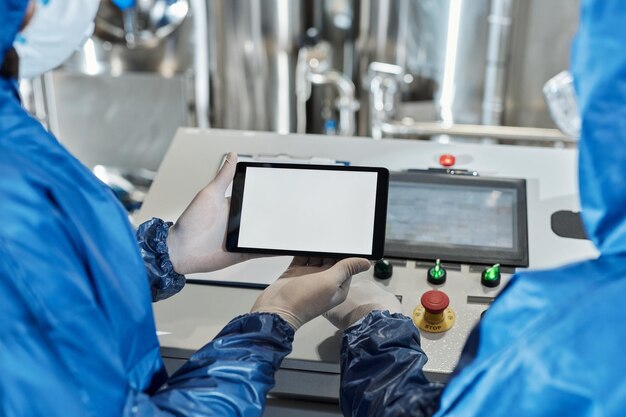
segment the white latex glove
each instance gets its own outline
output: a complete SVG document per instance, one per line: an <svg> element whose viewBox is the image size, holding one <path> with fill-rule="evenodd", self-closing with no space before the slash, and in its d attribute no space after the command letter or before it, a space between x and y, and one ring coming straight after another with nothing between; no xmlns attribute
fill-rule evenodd
<svg viewBox="0 0 626 417"><path fill-rule="evenodd" d="M345 300L350 284L352 275L368 270L370 266L369 260L358 258L349 258L338 261L325 259L300 257L296 257L286 271L259 296L250 312L266 312L278 314L296 330L305 323L336 306Z"/></svg>
<svg viewBox="0 0 626 417"><path fill-rule="evenodd" d="M235 174L237 155L231 152L227 157L225 163L212 181L198 193L174 225L169 230L167 241L170 259L176 272L182 275L199 272L208 272L221 269L246 260L258 257L258 255L227 252L225 248L226 233L230 203L230 199L225 197L225 193Z"/></svg>
<svg viewBox="0 0 626 417"><path fill-rule="evenodd" d="M402 313L401 303L394 295L383 289L373 282L365 280L360 280L352 285L345 301L341 304L324 314L324 317L328 319L332 324L340 330L345 330L374 310L388 310L392 313Z"/></svg>

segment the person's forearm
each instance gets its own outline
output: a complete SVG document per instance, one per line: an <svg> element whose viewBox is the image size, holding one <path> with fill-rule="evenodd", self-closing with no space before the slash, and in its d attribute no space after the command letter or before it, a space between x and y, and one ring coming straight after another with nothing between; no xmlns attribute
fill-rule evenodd
<svg viewBox="0 0 626 417"><path fill-rule="evenodd" d="M136 411L135 415L182 415L223 416L229 415L248 416L262 416L267 393L274 385L274 374L285 356L291 351L294 331L284 320L273 314L247 314L233 320L217 335L215 339L195 353L186 364L169 379L166 385L151 397L141 396L129 402L129 408L135 407Z"/></svg>
<svg viewBox="0 0 626 417"><path fill-rule="evenodd" d="M443 386L439 384L429 383L422 370L427 358L420 346L419 333L410 319L399 314L391 314L387 312L375 311L366 316L358 325L346 330L342 343L341 368L341 384L340 403L344 416L431 416L438 410L440 397Z"/></svg>

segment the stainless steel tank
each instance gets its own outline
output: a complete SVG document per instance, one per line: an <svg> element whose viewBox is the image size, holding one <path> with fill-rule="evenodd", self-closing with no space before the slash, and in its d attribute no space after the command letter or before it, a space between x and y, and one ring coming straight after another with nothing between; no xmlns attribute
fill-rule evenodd
<svg viewBox="0 0 626 417"><path fill-rule="evenodd" d="M209 27L210 75L212 90L211 120L214 127L226 128L276 131L282 133L294 132L296 128L295 70L300 37L309 25L309 2L296 0L207 0L207 6Z"/></svg>
<svg viewBox="0 0 626 417"><path fill-rule="evenodd" d="M362 90L361 99L365 100L371 81L364 77L370 64L376 62L398 65L409 76L402 83L402 102L415 103L404 110L399 110L400 115L409 115L419 120L442 120L452 123L468 123L475 124L481 122L483 89L485 73L490 0L365 0L360 3L360 34L357 45ZM361 110L361 134L369 126L368 113Z"/></svg>
<svg viewBox="0 0 626 417"><path fill-rule="evenodd" d="M192 65L193 51L190 45L192 33L190 14L190 5L188 0L169 1L165 0L138 0L136 7L137 23L136 44L129 48L125 39L122 12L109 0L102 0L95 21L94 36L64 65L65 69L92 75L103 74L118 75L129 72L147 72L156 73L166 77L188 70Z"/></svg>
<svg viewBox="0 0 626 417"><path fill-rule="evenodd" d="M542 92L543 85L553 76L569 67L571 42L578 27L580 0L524 0L519 2L513 29L510 72L508 80L504 119L504 124L516 126L555 127L547 109Z"/></svg>
<svg viewBox="0 0 626 417"><path fill-rule="evenodd" d="M89 167L107 165L125 168L138 168L157 169L177 128L198 123L193 110L197 105L194 77L193 25L190 4L193 0L136 0L137 21L135 44L131 47L126 44L122 14L109 0L101 0L94 34L76 54L60 68L46 76L47 115L50 126L62 143Z"/></svg>
<svg viewBox="0 0 626 417"><path fill-rule="evenodd" d="M386 85L385 94L395 94L384 114L394 123L439 121L448 124L501 124L552 127L541 93L542 83L567 66L568 42L575 27L578 5L568 0L168 0L138 0L140 20L137 46L132 49L125 45L122 17L109 0L103 0L95 35L61 71L55 72L55 103L62 135L81 152L96 148L86 160L119 158L124 166L156 167L176 125L194 125L211 127L289 132L303 131L297 122L306 119L306 132L324 133L329 119L341 120L341 110L359 109L357 135L372 135L371 88L381 82L372 78L372 63L392 64L393 89ZM309 72L312 87L303 112L296 85L298 56L308 41L303 34L313 26L328 53L322 66ZM344 84L352 79L357 102L341 107L340 90L317 72L323 67ZM101 138L86 144L75 126L98 126ZM81 92L89 85L110 101L89 101ZM169 121L147 110L156 104L171 117ZM126 152L126 144L142 142L137 152ZM554 39L556 47L545 53L545 38ZM310 54L308 62L315 65L318 55ZM116 109L120 111L112 118L102 119ZM111 132L120 140L111 142Z"/></svg>

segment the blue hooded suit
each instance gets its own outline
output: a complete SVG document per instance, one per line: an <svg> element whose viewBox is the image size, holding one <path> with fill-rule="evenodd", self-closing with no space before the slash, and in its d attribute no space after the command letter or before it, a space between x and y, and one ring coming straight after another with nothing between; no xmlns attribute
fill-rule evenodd
<svg viewBox="0 0 626 417"><path fill-rule="evenodd" d="M419 335L406 317L372 313L362 324L347 331L344 340L342 358L342 408L346 416L504 416L513 417L566 416L571 417L626 416L626 361L622 355L626 349L626 171L626 3L622 0L582 0L580 29L573 46L572 67L582 118L579 169L579 178L582 215L587 234L601 253L599 258L550 270L518 273L510 282L469 337L454 376L442 392L439 386L427 383L422 373L424 358L419 346Z"/></svg>
<svg viewBox="0 0 626 417"><path fill-rule="evenodd" d="M52 416L257 416L261 414L267 392L274 383L274 372L291 348L293 329L275 314L251 314L236 318L210 343L197 352L183 368L169 379L165 372L160 355L151 305L151 287L157 294L164 283L149 282L145 267L155 270L155 266L144 264L126 213L110 191L73 157L21 107L15 79L2 73L0 84L0 415L8 417ZM28 0L0 0L0 64L11 47L26 10ZM143 244L149 237L139 235Z"/></svg>

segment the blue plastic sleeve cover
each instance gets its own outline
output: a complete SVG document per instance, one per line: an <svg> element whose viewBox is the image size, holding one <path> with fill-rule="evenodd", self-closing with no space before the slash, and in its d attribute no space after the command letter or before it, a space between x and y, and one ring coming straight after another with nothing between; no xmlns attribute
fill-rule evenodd
<svg viewBox="0 0 626 417"><path fill-rule="evenodd" d="M251 313L233 319L212 341L196 352L182 368L176 372L158 392L151 397L143 395L129 399L125 415L152 416L251 416L258 417L262 415L265 405L267 392L273 387L275 382L274 375L284 357L290 353L295 331L291 326L277 315L268 313Z"/></svg>
<svg viewBox="0 0 626 417"><path fill-rule="evenodd" d="M168 248L166 242L172 222L166 222L158 218L152 218L152 219L140 225L136 233L136 237L146 269L151 290L153 302L159 301L168 298L177 293L185 286L185 276L175 272L168 253Z"/></svg>
<svg viewBox="0 0 626 417"><path fill-rule="evenodd" d="M409 318L400 314L392 314L387 311L373 311L361 321L359 325L347 329L342 340L341 357L341 381L340 404L344 416L412 416L416 417L431 416L438 410L443 384L428 382L422 369L428 359L420 346L420 338L418 330Z"/></svg>

